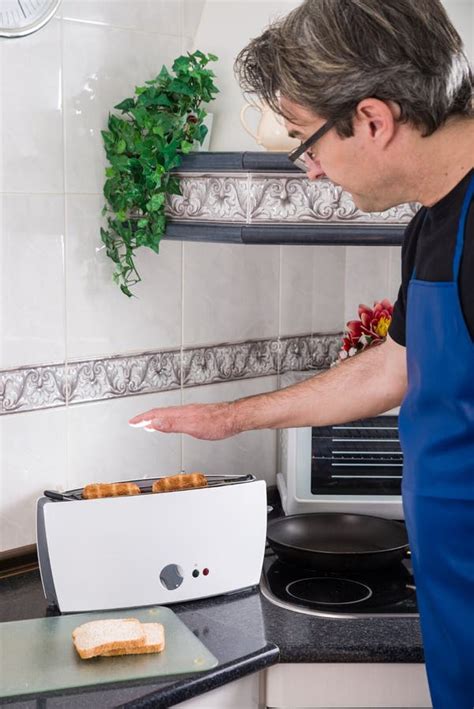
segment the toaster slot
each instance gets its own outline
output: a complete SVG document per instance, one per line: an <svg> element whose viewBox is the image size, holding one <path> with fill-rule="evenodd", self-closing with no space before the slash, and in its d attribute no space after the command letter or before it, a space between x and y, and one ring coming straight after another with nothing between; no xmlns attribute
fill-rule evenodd
<svg viewBox="0 0 474 709"><path fill-rule="evenodd" d="M204 489L229 485L246 483L256 480L255 476L250 473L245 475L230 475L226 476L212 475L205 475L208 485L204 488L188 488L179 491L181 492L187 492L200 489ZM137 484L142 494L165 494L163 493L152 493L152 486L154 482L168 476L157 476L156 478L134 479L119 482L129 482ZM53 491L45 491L51 499L60 500L75 499L80 500L84 499L82 496L83 487L63 493Z"/></svg>

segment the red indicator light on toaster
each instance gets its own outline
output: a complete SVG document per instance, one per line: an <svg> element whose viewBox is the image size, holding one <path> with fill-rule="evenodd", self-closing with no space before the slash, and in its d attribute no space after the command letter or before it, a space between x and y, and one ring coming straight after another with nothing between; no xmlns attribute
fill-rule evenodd
<svg viewBox="0 0 474 709"><path fill-rule="evenodd" d="M209 574L209 570L208 568L204 568L202 572L204 576L207 576Z"/></svg>

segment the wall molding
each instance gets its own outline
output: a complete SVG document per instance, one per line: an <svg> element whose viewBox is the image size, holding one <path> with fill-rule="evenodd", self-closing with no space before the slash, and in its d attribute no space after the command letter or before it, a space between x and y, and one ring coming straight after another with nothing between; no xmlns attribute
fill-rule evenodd
<svg viewBox="0 0 474 709"><path fill-rule="evenodd" d="M346 228L352 225L379 226L402 226L408 224L421 205L414 203L401 204L382 212L365 213L356 207L350 194L327 179L309 181L304 173L222 173L177 173L183 195L168 195L166 213L170 220L176 222L209 222L223 224L272 225L276 224L295 225L310 224L314 226L333 224Z"/></svg>
<svg viewBox="0 0 474 709"><path fill-rule="evenodd" d="M162 392L191 387L276 375L291 371L326 370L336 358L341 343L342 333L330 334L308 334L291 337L265 339L188 348L157 351L56 364L25 366L16 369L0 370L0 415L5 415L145 394Z"/></svg>

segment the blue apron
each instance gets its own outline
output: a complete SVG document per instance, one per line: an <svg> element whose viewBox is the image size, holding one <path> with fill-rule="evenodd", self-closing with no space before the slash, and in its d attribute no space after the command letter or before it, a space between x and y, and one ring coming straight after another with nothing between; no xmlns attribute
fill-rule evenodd
<svg viewBox="0 0 474 709"><path fill-rule="evenodd" d="M453 264L453 280L448 282L430 282L417 280L414 271L408 287L406 331L408 386L399 417L400 436L404 455L404 469L402 486L404 511L411 547L426 665L432 701L434 709L473 709L474 705L474 347L462 313L458 290L458 281L467 214L474 192L474 174L470 180L460 213ZM474 273L471 282L474 289Z"/></svg>

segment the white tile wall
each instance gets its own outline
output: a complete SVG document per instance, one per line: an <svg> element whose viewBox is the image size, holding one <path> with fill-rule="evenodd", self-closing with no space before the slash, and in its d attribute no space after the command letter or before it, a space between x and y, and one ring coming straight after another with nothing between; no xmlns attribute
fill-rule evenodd
<svg viewBox="0 0 474 709"><path fill-rule="evenodd" d="M64 19L88 24L93 23L120 28L146 31L162 35L173 35L180 37L182 33L182 21L180 0L123 0L63 0L62 7L62 15Z"/></svg>
<svg viewBox="0 0 474 709"><path fill-rule="evenodd" d="M29 413L0 416L0 551L24 546L34 543L36 537L35 530L36 501L45 489L57 489L65 486L66 474L66 410L63 408Z"/></svg>
<svg viewBox="0 0 474 709"><path fill-rule="evenodd" d="M281 246L281 257L280 335L284 336L311 333L340 331L343 325L344 307L345 247L311 246Z"/></svg>
<svg viewBox="0 0 474 709"><path fill-rule="evenodd" d="M443 0L443 4L450 18L455 26L461 37L465 46L467 54L471 61L474 62L474 3L470 0Z"/></svg>
<svg viewBox="0 0 474 709"><path fill-rule="evenodd" d="M183 0L183 33L184 37L194 40L194 36L199 33L199 28L206 0ZM206 51L209 51L206 47Z"/></svg>
<svg viewBox="0 0 474 709"><path fill-rule="evenodd" d="M113 262L106 256L105 249L100 242L100 211L105 199L98 195L68 195L66 200L67 210L67 276L66 280L68 324L67 339L67 356L69 360L110 355L127 352L140 352L179 346L181 339L181 292L182 242L162 241L159 257L148 249L142 249L135 261L142 280L133 290L135 297L129 299L124 296L112 280Z"/></svg>
<svg viewBox="0 0 474 709"><path fill-rule="evenodd" d="M183 342L184 346L214 342L234 341L275 336L278 331L279 246L256 246L211 244L205 243L193 244L185 243L184 262Z"/></svg>
<svg viewBox="0 0 474 709"><path fill-rule="evenodd" d="M375 301L379 301L388 296L394 287L390 284L391 266L391 257L390 250L384 247L346 247L345 298L344 323L353 319L357 319L358 305L363 303L371 307Z"/></svg>
<svg viewBox="0 0 474 709"><path fill-rule="evenodd" d="M54 18L43 30L25 38L1 41L1 75L0 102L2 117L2 153L0 158L2 165L4 191L20 193L63 193L63 142L61 64L61 22Z"/></svg>
<svg viewBox="0 0 474 709"><path fill-rule="evenodd" d="M388 249L389 253L389 272L388 279L387 298L394 304L396 300L401 282L401 247L391 247Z"/></svg>
<svg viewBox="0 0 474 709"><path fill-rule="evenodd" d="M0 306L2 327L0 333L0 368L10 368L28 364L65 362L64 231L64 200L61 194L22 194L0 195L3 206L3 215L1 241L2 256L0 262Z"/></svg>

